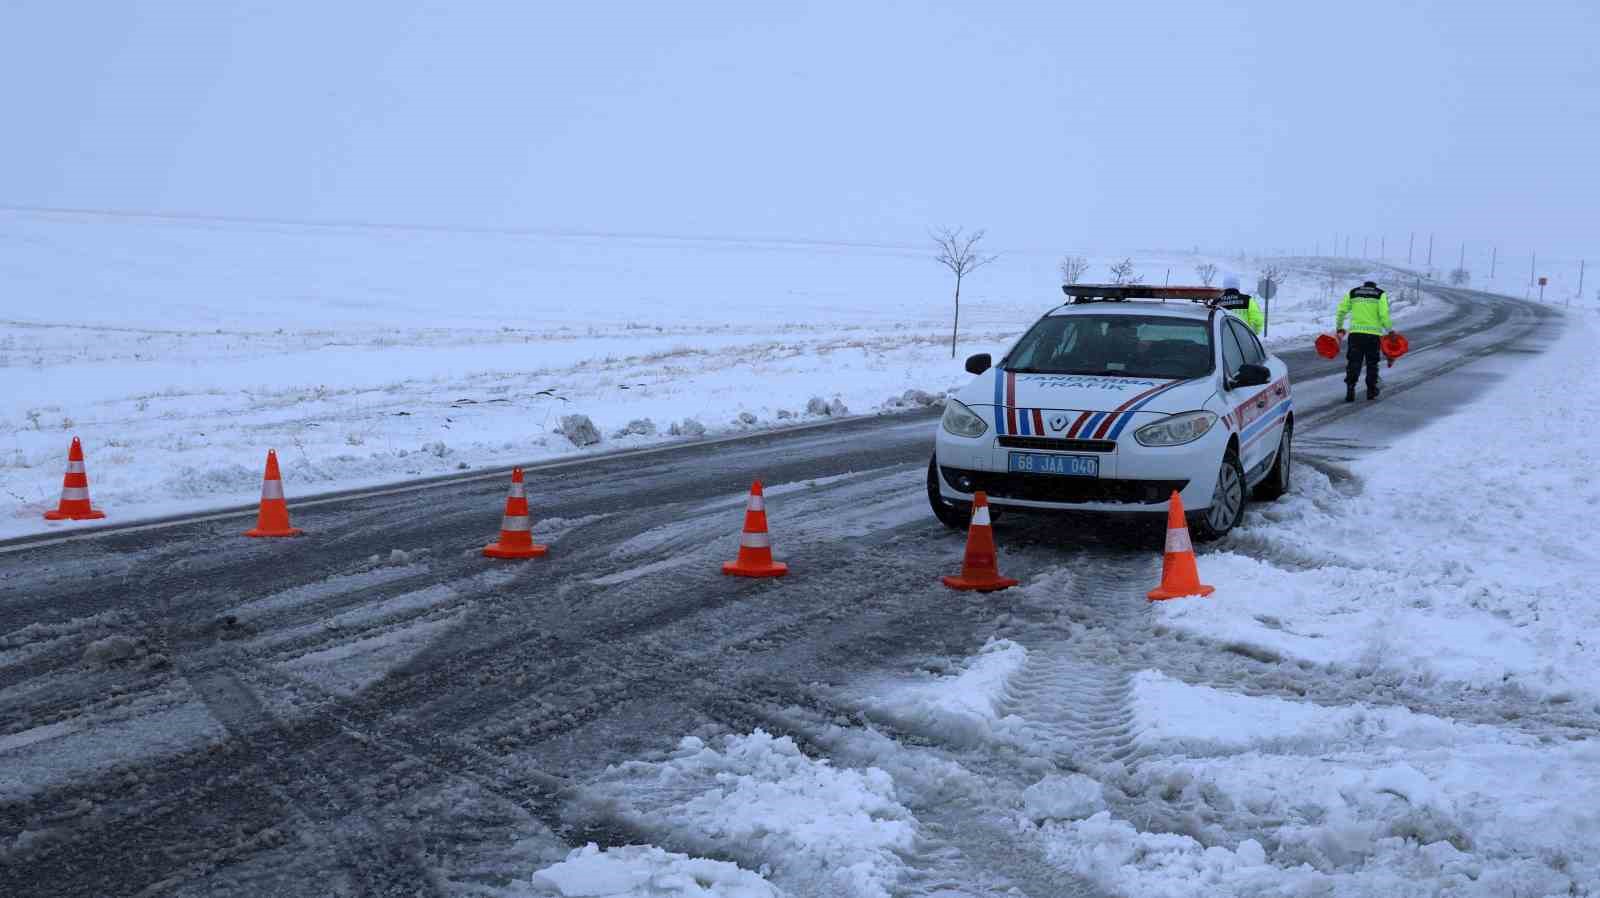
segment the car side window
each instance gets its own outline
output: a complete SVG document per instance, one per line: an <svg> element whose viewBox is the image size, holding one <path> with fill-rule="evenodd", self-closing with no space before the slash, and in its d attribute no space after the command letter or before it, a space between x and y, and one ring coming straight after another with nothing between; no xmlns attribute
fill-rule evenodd
<svg viewBox="0 0 1600 898"><path fill-rule="evenodd" d="M1248 327L1235 320L1229 320L1229 329L1239 342L1245 363L1260 365L1265 363L1265 353L1258 340Z"/></svg>
<svg viewBox="0 0 1600 898"><path fill-rule="evenodd" d="M1237 377L1242 366L1245 362L1243 351L1238 338L1231 326L1223 326L1222 331L1222 344L1223 366L1224 373L1230 380Z"/></svg>

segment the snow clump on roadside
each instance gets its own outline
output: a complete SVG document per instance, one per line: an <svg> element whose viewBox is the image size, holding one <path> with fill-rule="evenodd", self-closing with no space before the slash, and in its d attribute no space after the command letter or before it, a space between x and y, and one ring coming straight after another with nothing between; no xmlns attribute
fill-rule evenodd
<svg viewBox="0 0 1600 898"><path fill-rule="evenodd" d="M577 447L584 447L601 443L601 435L589 417L581 414L575 414L561 417L560 422L560 433L565 436Z"/></svg>
<svg viewBox="0 0 1600 898"><path fill-rule="evenodd" d="M1048 820L1077 820L1087 818L1106 809L1102 785L1095 780L1080 774L1064 776L1050 775L1023 791L1023 800L1029 817L1038 824Z"/></svg>
<svg viewBox="0 0 1600 898"><path fill-rule="evenodd" d="M779 898L780 893L758 875L730 863L666 852L658 847L637 845L604 849L591 842L583 848L573 850L565 860L537 872L533 875L534 896L553 896L593 898Z"/></svg>
<svg viewBox="0 0 1600 898"><path fill-rule="evenodd" d="M887 689L875 688L860 701L869 715L903 730L961 746L975 746L995 739L997 729L1016 719L1003 717L1001 711L1009 681L1027 662L1028 651L1015 641L991 639L960 673L931 679L890 685Z"/></svg>
<svg viewBox="0 0 1600 898"><path fill-rule="evenodd" d="M679 422L673 423L669 430L669 435L674 436L699 437L704 436L707 430L704 424L694 418L686 418Z"/></svg>
<svg viewBox="0 0 1600 898"><path fill-rule="evenodd" d="M757 868L779 887L804 884L809 890L849 898L887 898L905 868L901 856L915 848L917 822L909 810L899 802L891 776L880 768L838 769L825 760L813 760L801 752L792 739L757 730L747 736L729 735L711 744L692 736L684 738L669 758L659 762L630 762L608 768L590 790L598 813L619 817L636 828L663 830L694 852L732 857L745 866Z"/></svg>

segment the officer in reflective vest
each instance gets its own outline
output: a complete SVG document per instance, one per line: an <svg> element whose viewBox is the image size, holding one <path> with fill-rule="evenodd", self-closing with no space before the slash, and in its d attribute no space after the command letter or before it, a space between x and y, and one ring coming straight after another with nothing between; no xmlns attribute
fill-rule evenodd
<svg viewBox="0 0 1600 898"><path fill-rule="evenodd" d="M1247 300L1247 305L1241 316L1254 333L1260 335L1263 330L1265 319L1262 309L1254 296L1242 297ZM1224 302L1239 300L1242 295L1240 291L1239 278L1233 274L1225 277L1222 298Z"/></svg>
<svg viewBox="0 0 1600 898"><path fill-rule="evenodd" d="M1377 399L1380 391L1378 370L1381 336L1393 332L1387 293L1370 280L1358 287L1350 290L1337 307L1336 328L1340 337L1347 337L1346 403L1355 401L1355 390L1363 365L1366 369L1366 395L1369 400ZM1346 319L1350 325L1346 331Z"/></svg>

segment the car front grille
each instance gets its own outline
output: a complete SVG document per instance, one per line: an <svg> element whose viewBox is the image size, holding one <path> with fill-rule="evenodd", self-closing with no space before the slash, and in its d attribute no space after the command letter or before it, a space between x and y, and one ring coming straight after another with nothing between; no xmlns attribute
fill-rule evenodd
<svg viewBox="0 0 1600 898"><path fill-rule="evenodd" d="M992 498L1005 498L1030 501L1069 503L1099 503L1153 506L1167 502L1174 491L1180 492L1188 486L1189 480L1146 480L1085 478L1049 475L973 471L941 466L942 475L952 488L965 492L980 490ZM968 480L968 487L961 484L962 479Z"/></svg>
<svg viewBox="0 0 1600 898"><path fill-rule="evenodd" d="M1116 443L1110 440L1093 440L1006 436L998 436L997 441L1001 447L1009 448L1072 452L1109 453L1115 451Z"/></svg>

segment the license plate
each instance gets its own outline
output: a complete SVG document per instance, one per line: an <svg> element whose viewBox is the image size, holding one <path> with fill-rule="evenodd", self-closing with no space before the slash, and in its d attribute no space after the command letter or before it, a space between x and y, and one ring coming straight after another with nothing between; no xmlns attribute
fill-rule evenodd
<svg viewBox="0 0 1600 898"><path fill-rule="evenodd" d="M1016 473L1043 474L1067 476L1097 478L1099 458L1091 456L1053 455L1034 453L1011 452L1009 456L1009 472Z"/></svg>

